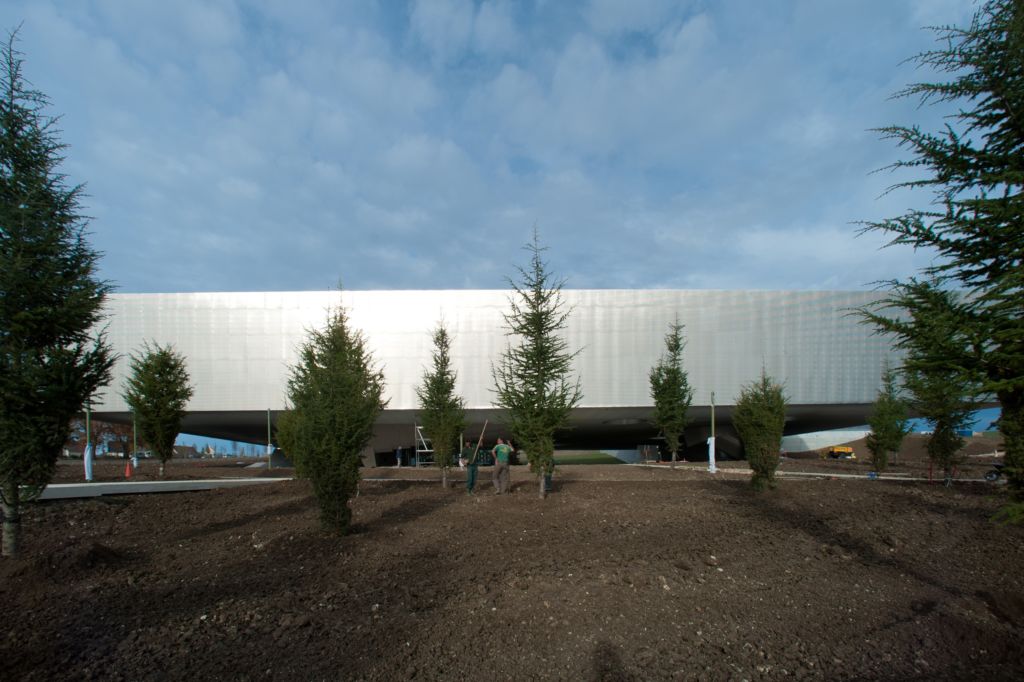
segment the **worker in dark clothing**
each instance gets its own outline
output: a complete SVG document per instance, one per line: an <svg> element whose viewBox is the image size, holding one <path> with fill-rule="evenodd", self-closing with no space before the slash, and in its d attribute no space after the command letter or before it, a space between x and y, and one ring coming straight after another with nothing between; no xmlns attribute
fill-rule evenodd
<svg viewBox="0 0 1024 682"><path fill-rule="evenodd" d="M466 441L465 445L460 454L460 458L466 462L467 472L466 486L467 488L467 494L473 495L478 469L478 458L479 450L472 445L470 441Z"/></svg>

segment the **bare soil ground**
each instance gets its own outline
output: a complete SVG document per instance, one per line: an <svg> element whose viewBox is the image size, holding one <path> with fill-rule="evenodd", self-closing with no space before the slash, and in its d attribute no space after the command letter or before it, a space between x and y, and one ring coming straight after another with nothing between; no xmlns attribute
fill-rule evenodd
<svg viewBox="0 0 1024 682"><path fill-rule="evenodd" d="M24 517L25 554L17 560L0 560L0 667L2 679L332 679L465 679L684 680L1024 679L1024 528L995 525L988 520L1001 503L1000 486L961 482L951 486L856 479L783 479L776 491L754 495L742 475L717 476L682 467L565 466L556 473L556 491L542 502L525 467L514 468L512 495L492 496L488 468L483 468L477 496L439 486L436 469L368 469L364 480L353 504L356 532L340 538L321 531L310 486L302 480L214 491L47 502L29 506ZM856 471L857 463L827 463Z"/></svg>

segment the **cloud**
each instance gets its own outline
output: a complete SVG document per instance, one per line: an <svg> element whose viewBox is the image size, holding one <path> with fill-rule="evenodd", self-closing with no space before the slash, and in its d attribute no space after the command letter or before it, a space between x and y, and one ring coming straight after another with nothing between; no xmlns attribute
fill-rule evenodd
<svg viewBox="0 0 1024 682"><path fill-rule="evenodd" d="M900 61L933 42L917 25L960 20L970 3L825 3L803 0L776 7L743 2L515 3L503 0L392 3L154 2L11 0L11 15L26 19L21 36L28 77L53 100L70 147L64 169L74 181L87 181L94 243L105 254L102 273L127 291L304 289L332 287L341 277L349 288L504 287L536 222L554 269L576 287L864 287L873 280L910 273L929 256L879 248L879 238L856 238L852 221L895 215L927 199L900 192L882 196L887 184L905 176L870 175L900 155L868 129L894 122L938 125L945 110L887 98L902 85L927 75Z"/></svg>
<svg viewBox="0 0 1024 682"><path fill-rule="evenodd" d="M475 13L472 0L416 0L413 4L410 20L411 33L425 45L431 54L433 59L440 64L445 64L463 53L471 42Z"/></svg>
<svg viewBox="0 0 1024 682"><path fill-rule="evenodd" d="M612 35L628 32L654 32L675 18L680 11L681 3L674 0L635 0L625 3L614 0L591 0L584 12L588 24L598 35Z"/></svg>
<svg viewBox="0 0 1024 682"><path fill-rule="evenodd" d="M481 3L474 19L473 32L473 47L479 53L493 56L508 55L518 48L522 42L522 37L515 23L510 2L494 0L486 0Z"/></svg>

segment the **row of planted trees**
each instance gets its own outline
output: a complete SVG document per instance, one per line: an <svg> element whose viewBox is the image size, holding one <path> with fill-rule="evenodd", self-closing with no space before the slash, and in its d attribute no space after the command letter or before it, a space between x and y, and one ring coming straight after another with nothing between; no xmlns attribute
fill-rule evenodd
<svg viewBox="0 0 1024 682"><path fill-rule="evenodd" d="M374 362L362 333L352 327L344 307L332 310L324 330L312 330L288 379L289 408L278 421L278 440L295 464L298 474L311 480L321 508L324 524L344 533L350 521L349 499L356 491L360 454L369 442L377 416L386 407L383 372ZM566 425L571 411L581 399L579 382L571 377L572 361L578 351L572 351L560 334L570 313L561 302L562 282L553 280L542 257L543 250L536 232L527 248L531 255L529 266L519 269L521 280L511 282L513 290L504 319L511 341L492 369L497 406L503 410L514 439L526 452L532 470L537 476L540 497L545 495L544 476L554 470L554 433ZM441 468L442 483L447 487L447 474L453 462L459 436L465 426L465 402L456 392L457 377L451 362L451 335L442 320L432 334L432 361L416 389L420 404L420 420L427 437L431 440L436 464Z"/></svg>
<svg viewBox="0 0 1024 682"><path fill-rule="evenodd" d="M360 455L370 440L377 417L386 406L384 376L368 350L364 335L352 326L345 308L333 309L323 330L311 330L287 382L290 407L278 421L278 440L295 464L298 475L311 479L325 525L344 533L352 519L349 503L358 486ZM582 398L579 380L572 377L572 361L580 351L571 349L561 333L572 311L562 303L563 281L551 276L535 229L532 241L526 246L530 259L517 280L510 280L512 291L504 318L509 342L499 360L492 365L496 406L502 410L513 439L525 451L532 472L536 475L539 497L545 497L545 479L554 469L554 434L568 425L569 417ZM435 463L440 467L442 485L447 488L459 436L466 426L465 403L456 391L457 377L451 361L452 337L442 320L432 333L432 359L416 389L420 405L419 420L433 447ZM734 422L754 472L753 485L758 489L773 486L787 404L781 384L763 372L761 378L742 389L734 413ZM664 435L675 463L693 394L683 365L684 327L676 321L665 337L665 353L649 373L650 388L655 407L655 422Z"/></svg>
<svg viewBox="0 0 1024 682"><path fill-rule="evenodd" d="M898 94L961 105L938 134L914 126L891 126L880 131L912 154L894 167L925 174L896 186L933 189L933 206L865 226L889 235L893 243L928 249L937 256L920 277L888 282L885 302L864 315L904 351L903 382L913 393L917 382L935 413L954 417L941 425L943 435L952 430L962 399L947 410L950 396L999 401L1011 500L1007 518L1024 520L1024 155L1024 130L1019 121L1024 99L1024 11L1016 0L984 0L967 28L938 28L939 49L919 55L916 61L949 79L915 84ZM0 293L0 510L3 516L3 555L15 554L21 502L39 492L50 481L72 420L92 394L108 382L115 358L98 328L109 284L95 274L99 254L89 247L80 206L81 186L69 186L59 168L64 147L56 136L54 119L45 114L46 97L25 84L13 34L0 53ZM353 490L358 456L382 403L383 377L373 364L360 334L348 328L343 310L305 346L288 386L293 409L282 421L281 436L293 453L333 452L324 464L298 454L297 467L311 477L323 469L323 483L313 480L322 502L336 490ZM535 239L532 261L506 319L512 332L525 331L524 342L508 350L494 369L498 405L506 410L513 430L540 479L552 466L553 434L580 399L579 385L566 373L574 354L552 334L568 313L557 306L560 283L547 280ZM747 443L748 456L770 463L778 456L774 411L784 400L780 386L764 375L740 396L735 424L740 432L759 433L764 446ZM331 442L337 426L352 436L340 444ZM758 485L771 483L770 467L754 477ZM345 395L325 377L332 377L355 392ZM934 447L955 445L955 437L942 436ZM746 395L752 399L750 415L740 417ZM336 509L328 515L347 523L347 511Z"/></svg>

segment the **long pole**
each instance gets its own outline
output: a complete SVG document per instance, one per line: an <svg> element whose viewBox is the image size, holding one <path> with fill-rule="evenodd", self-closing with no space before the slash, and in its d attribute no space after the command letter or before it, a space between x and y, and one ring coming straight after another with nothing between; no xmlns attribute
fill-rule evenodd
<svg viewBox="0 0 1024 682"><path fill-rule="evenodd" d="M708 440L708 454L709 462L708 471L713 474L717 472L715 456L716 439L715 434L715 395L713 391L711 393L711 436Z"/></svg>
<svg viewBox="0 0 1024 682"><path fill-rule="evenodd" d="M266 449L267 457L267 468L269 471L272 467L272 442L271 419L271 409L267 408L267 445Z"/></svg>
<svg viewBox="0 0 1024 682"><path fill-rule="evenodd" d="M132 415L133 443L132 450L132 464L133 468L138 468L138 455L136 415L133 410Z"/></svg>
<svg viewBox="0 0 1024 682"><path fill-rule="evenodd" d="M711 437L715 439L715 394L713 390L711 393Z"/></svg>
<svg viewBox="0 0 1024 682"><path fill-rule="evenodd" d="M86 436L86 444L83 453L83 461L85 482L91 482L93 478L92 465L92 461L91 422L91 401L87 401L86 406L85 424Z"/></svg>
<svg viewBox="0 0 1024 682"><path fill-rule="evenodd" d="M474 451L473 459L472 461L476 462L476 456L483 442L484 436L489 420L485 419L485 423L482 429L479 437L478 442Z"/></svg>

